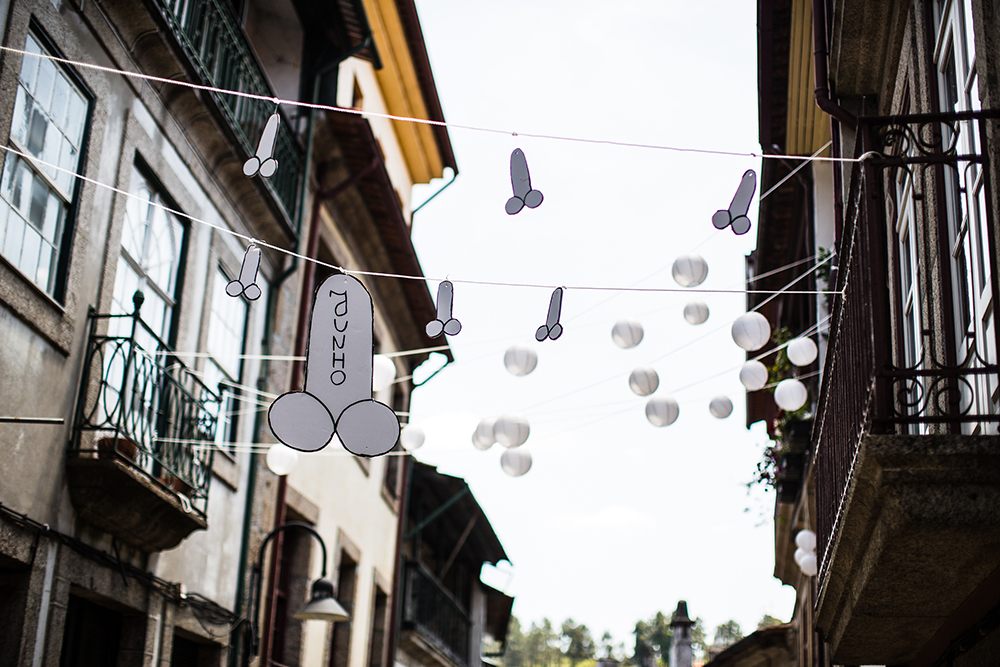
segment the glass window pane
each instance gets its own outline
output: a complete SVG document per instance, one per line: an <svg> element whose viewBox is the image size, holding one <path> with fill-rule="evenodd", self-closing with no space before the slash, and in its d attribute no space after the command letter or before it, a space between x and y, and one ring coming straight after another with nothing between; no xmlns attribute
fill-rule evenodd
<svg viewBox="0 0 1000 667"><path fill-rule="evenodd" d="M55 67L51 60L39 59L37 80L35 82L35 86L32 90L35 99L42 107L48 107L51 100L53 83L55 78Z"/></svg>
<svg viewBox="0 0 1000 667"><path fill-rule="evenodd" d="M41 239L39 233L28 225L25 230L24 241L18 266L24 274L33 279L35 278L38 264L38 257L41 244Z"/></svg>

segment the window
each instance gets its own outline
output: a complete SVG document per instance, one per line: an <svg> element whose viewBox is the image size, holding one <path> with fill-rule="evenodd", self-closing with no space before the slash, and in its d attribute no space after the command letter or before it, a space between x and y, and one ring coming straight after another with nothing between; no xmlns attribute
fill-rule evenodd
<svg viewBox="0 0 1000 667"><path fill-rule="evenodd" d="M975 162L960 162L956 168L944 167L948 239L951 257L952 297L953 304L952 325L957 363L978 359L993 363L996 358L990 265L988 261L990 237L986 208L985 174ZM971 0L936 0L934 4L935 34L934 63L938 78L939 109L949 113L980 110L975 44L971 20ZM998 378L988 375L979 375L973 388L962 386L962 402L970 404L977 413L994 413L999 409ZM949 125L943 128L944 141L957 142L956 149L959 154L979 153L982 145L976 122L963 122L957 138Z"/></svg>
<svg viewBox="0 0 1000 667"><path fill-rule="evenodd" d="M387 632L388 622L389 600L388 595L376 584L372 615L372 627L370 635L370 641L368 667L385 667L387 652Z"/></svg>
<svg viewBox="0 0 1000 667"><path fill-rule="evenodd" d="M235 386L242 383L243 368L242 357L245 350L245 337L248 314L247 302L242 298L233 298L226 295L226 287L230 280L220 267L215 272L211 295L211 309L208 328L207 351L210 355L206 363L202 378L209 389L219 394L221 398L216 429L216 441L220 443L236 442L239 416L243 411L239 387Z"/></svg>
<svg viewBox="0 0 1000 667"><path fill-rule="evenodd" d="M69 214L77 189L77 180L68 174L30 161L9 151L5 157L0 192L0 255L46 293L59 299L66 260L63 246L68 236ZM79 174L83 142L89 109L89 102L80 88L70 77L69 73L49 60L24 55L18 82L9 141L13 149ZM49 54L37 38L29 34L24 48L28 53Z"/></svg>
<svg viewBox="0 0 1000 667"><path fill-rule="evenodd" d="M350 615L353 611L357 581L357 562L350 557L347 552L342 550L341 552L337 583L337 600ZM334 623L332 633L333 637L329 660L329 667L348 667L350 653L351 621Z"/></svg>
<svg viewBox="0 0 1000 667"><path fill-rule="evenodd" d="M170 343L182 267L185 229L176 216L164 210L165 201L151 183L138 169L133 168L131 191L137 196L128 198L122 235L121 254L118 263L112 300L112 310L117 313L129 313L133 312L132 297L137 290L145 296L141 311L142 319L163 342Z"/></svg>

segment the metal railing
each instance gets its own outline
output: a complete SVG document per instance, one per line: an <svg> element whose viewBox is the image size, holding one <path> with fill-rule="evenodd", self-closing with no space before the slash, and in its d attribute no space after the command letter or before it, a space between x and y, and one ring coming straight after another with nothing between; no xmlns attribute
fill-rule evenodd
<svg viewBox="0 0 1000 667"><path fill-rule="evenodd" d="M404 611L403 620L404 624L420 632L422 636L459 665L468 665L471 622L468 613L458 601L428 572L416 562L411 561L406 564L405 577Z"/></svg>
<svg viewBox="0 0 1000 667"><path fill-rule="evenodd" d="M276 97L233 14L220 0L153 0L183 50L205 85L271 97ZM261 178L291 223L297 218L300 187L304 169L304 153L294 136L287 118L283 117L276 139L273 155L280 168L269 178ZM211 93L213 99L247 156L253 155L267 119L275 110L275 106L268 102L236 96Z"/></svg>
<svg viewBox="0 0 1000 667"><path fill-rule="evenodd" d="M114 458L125 463L151 481L184 497L194 511L204 515L207 504L217 417L222 406L220 397L200 381L170 350L140 317L142 294L138 291L132 299L136 309L129 315L89 314L89 329L84 368L69 454L78 457ZM207 447L199 448L195 444L204 442Z"/></svg>
<svg viewBox="0 0 1000 667"><path fill-rule="evenodd" d="M825 574L859 447L865 434L965 434L993 432L1000 421L997 355L1000 339L996 319L989 326L988 312L964 325L966 302L972 302L962 285L986 278L975 290L977 299L991 303L987 311L999 305L997 249L990 236L995 228L989 151L984 149L988 123L1000 117L996 112L967 112L859 119L856 156L867 156L853 168L838 256L837 289L824 374L812 435L812 446L816 461L817 527L821 579ZM976 274L966 260L969 248L985 254L986 273ZM976 224L989 231L981 240L987 247L975 247Z"/></svg>

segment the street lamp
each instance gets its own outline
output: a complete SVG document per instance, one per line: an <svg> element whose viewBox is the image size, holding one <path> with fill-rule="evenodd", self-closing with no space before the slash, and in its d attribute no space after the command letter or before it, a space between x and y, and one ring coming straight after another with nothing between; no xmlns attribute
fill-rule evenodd
<svg viewBox="0 0 1000 667"><path fill-rule="evenodd" d="M319 620L332 623L350 620L349 614L337 601L334 596L334 586L327 578L327 552L325 543L319 533L311 525L301 522L289 522L269 532L260 545L256 561L253 567L250 588L252 605L248 615L248 622L252 651L246 655L245 665L249 665L250 655L257 656L259 652L259 639L255 624L260 606L263 555L268 544L280 533L293 528L304 530L319 542L322 552L322 569L320 577L311 584L310 599L302 609L292 616L298 620Z"/></svg>

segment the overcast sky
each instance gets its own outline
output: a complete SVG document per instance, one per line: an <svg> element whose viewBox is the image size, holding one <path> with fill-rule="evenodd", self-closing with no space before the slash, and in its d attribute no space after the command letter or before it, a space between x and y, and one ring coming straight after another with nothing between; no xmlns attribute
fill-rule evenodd
<svg viewBox="0 0 1000 667"><path fill-rule="evenodd" d="M746 309L744 295L618 295L568 290L563 305L564 336L557 341L534 342L534 330L545 321L549 290L457 286L453 310L465 327L451 342L457 362L414 393L412 418L429 436L418 458L467 479L513 561L512 573L493 578L516 597L515 612L523 620L574 618L627 643L635 619L673 608L681 597L710 628L733 617L749 632L765 612L788 620L795 594L773 578L773 495L746 489L766 440L762 430L746 431L742 388L736 374L744 356L729 337L729 323ZM543 0L420 0L418 8L446 117L453 122L549 133L757 152L755 2ZM743 237L712 228L711 213L727 206L744 170L759 167L755 160L517 138L453 129L450 133L461 171L455 184L415 217L414 241L427 275L550 284L673 285L669 266L678 255L698 251L710 264L706 287L742 288L745 256L755 244L755 230ZM499 469L500 446L484 453L473 449L469 437L479 418L503 413L522 415L530 420L533 468L524 478L509 478ZM656 429L644 419L644 400L630 393L626 380L633 367L652 365L661 377L660 395L673 395L680 402L680 419L668 428ZM534 185L546 195L541 207L508 217L510 151L524 149ZM528 343L539 352L538 369L523 379L506 374L501 360L507 346ZM609 337L614 321L628 318L642 322L647 338L634 350L618 350ZM687 324L680 314L685 303L700 299L710 305L711 318L698 328ZM708 401L715 395L729 395L737 408L727 421L708 414ZM434 189L417 190L416 203Z"/></svg>

